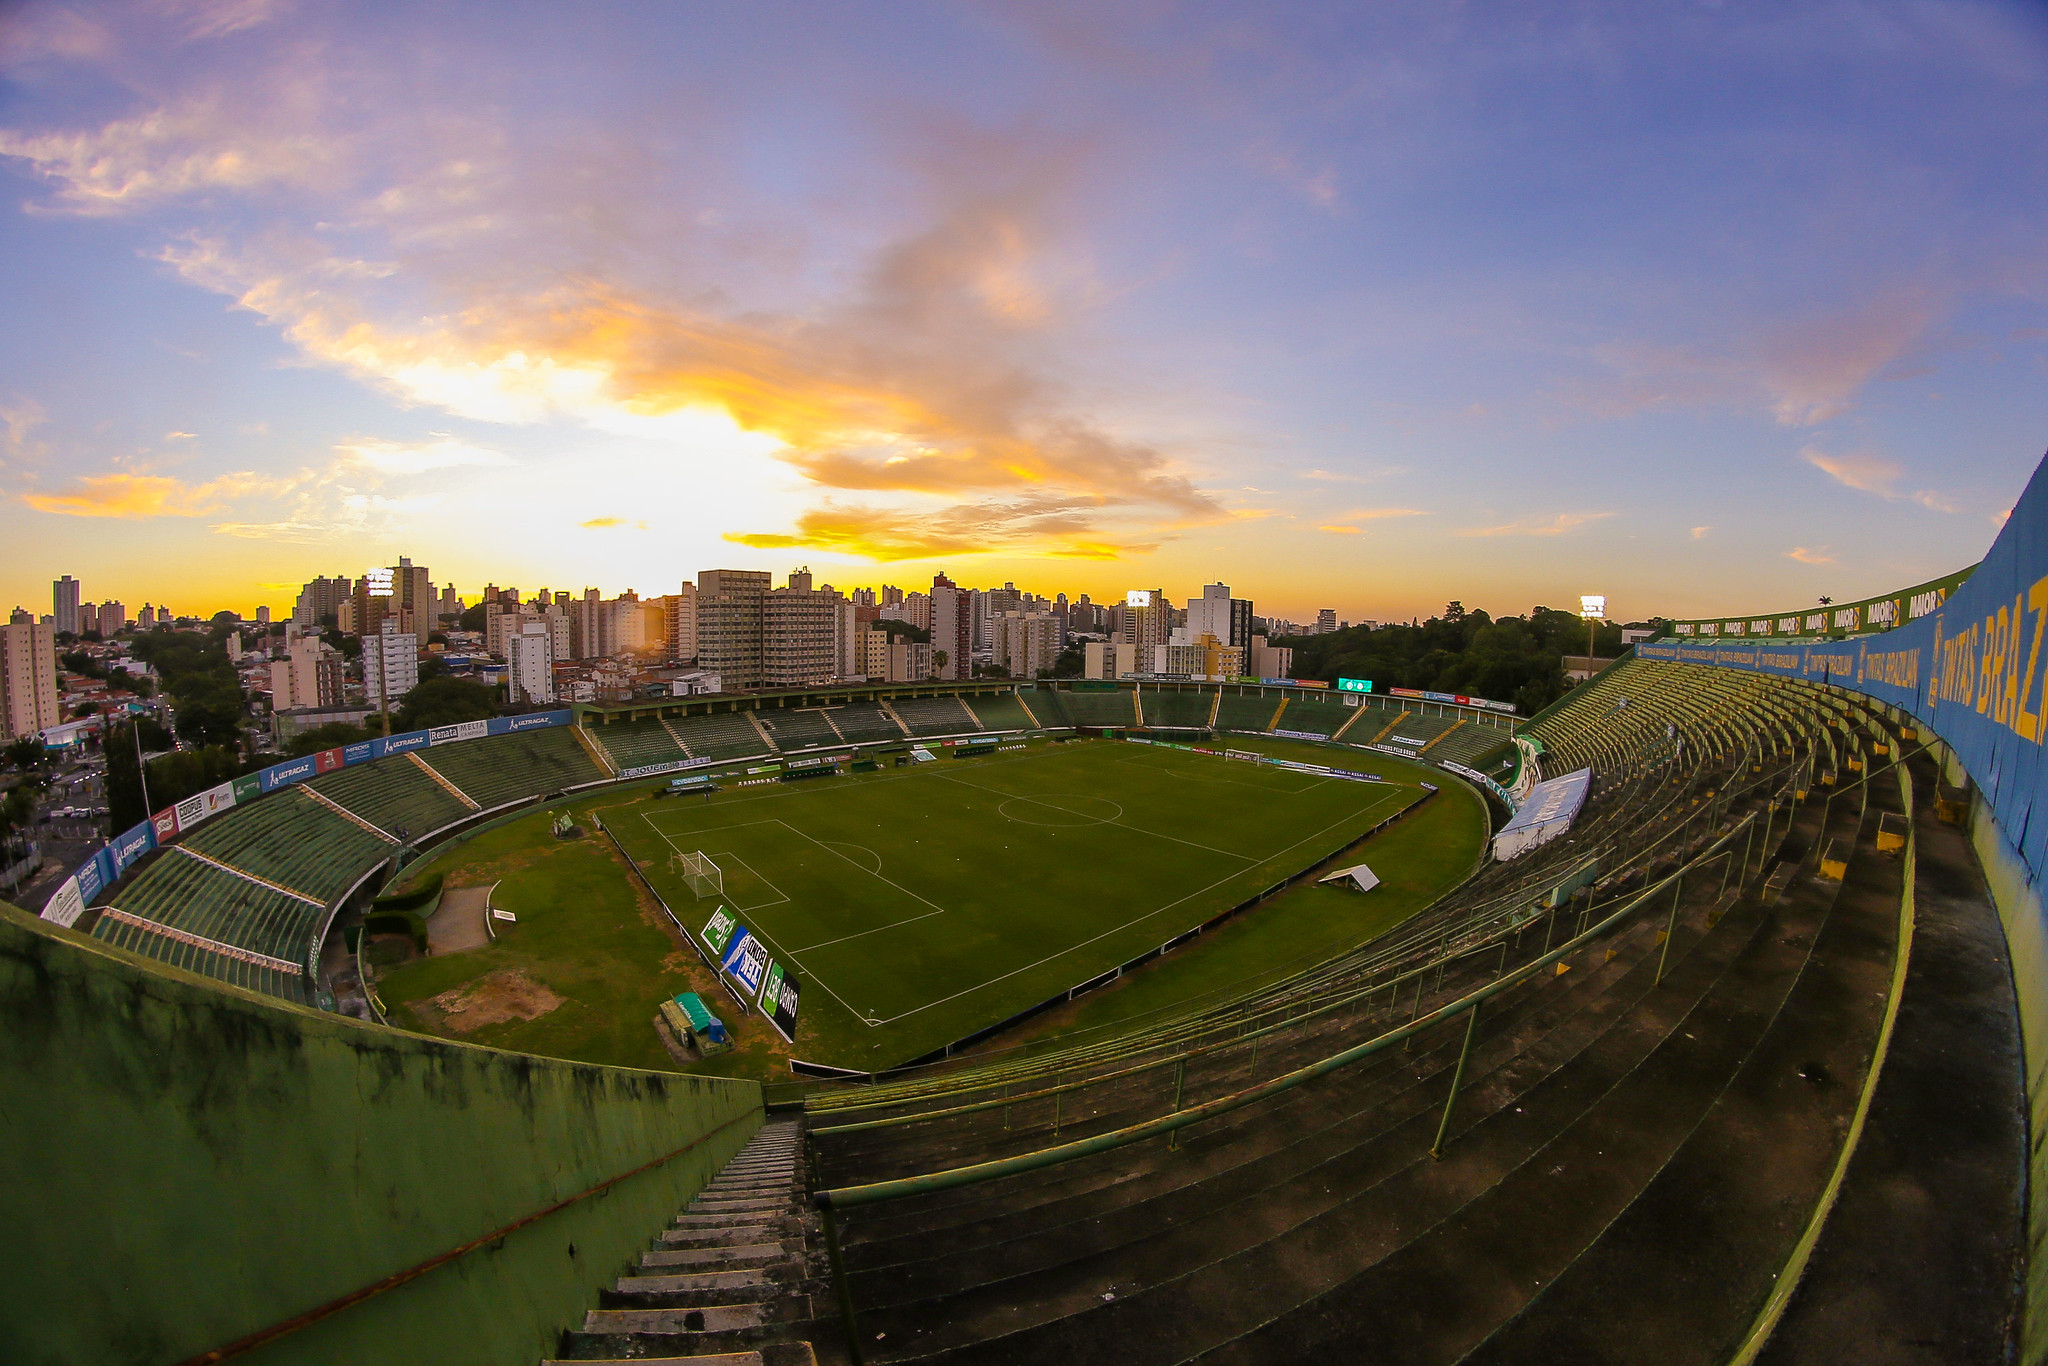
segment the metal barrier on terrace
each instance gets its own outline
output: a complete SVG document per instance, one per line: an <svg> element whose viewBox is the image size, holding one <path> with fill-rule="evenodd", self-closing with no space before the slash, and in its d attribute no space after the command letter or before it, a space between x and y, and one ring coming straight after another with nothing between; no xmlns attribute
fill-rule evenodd
<svg viewBox="0 0 2048 1366"><path fill-rule="evenodd" d="M1574 935L1555 948L1549 943L1561 906L1550 909L1543 948L1516 968L1506 968L1507 941L1500 938L1501 962L1491 981L1422 1013L1420 981L1432 967L1445 968L1450 963L1418 967L1388 982L1374 982L1221 1044L1203 1046L1079 1082L940 1110L812 1129L811 1139L995 1109L1051 1098L1055 1102L1084 1087L1162 1073L1172 1067L1172 1099L1166 1113L1055 1146L951 1169L813 1192L813 1202L820 1211L836 1298L852 1362L862 1366L857 1319L840 1245L839 1220L845 1210L962 1188L1045 1169L1167 1135L1171 1149L1180 1130L1252 1105L1379 1054L1464 1015L1465 1031L1430 1153L1442 1157L1485 1003L1620 930L1628 921L1669 904L1654 979L1662 983L1687 878L1710 877L1718 863L1721 877L1711 900L1718 906L1738 865L1737 894L1769 866L1778 810L1787 812L1780 841L1789 836L1803 796L1809 789L1803 762L1760 810L1752 810L1675 869L1609 902L1598 920L1591 902L1579 910ZM1349 1026L1379 1013L1371 1004L1383 991L1388 994L1387 1016L1397 1013L1404 981L1418 981L1415 1012L1409 1020L1354 1046L1195 1105L1185 1106L1188 1061L1252 1042L1251 1074L1255 1078L1257 1041L1283 1030L1297 1030L1311 1020L1350 1013ZM1821 805L1819 831L1826 834L1838 799L1858 792L1857 830L1867 817L1868 781L1933 748L1925 743L1829 795ZM1455 956L1472 960L1493 945L1460 948Z"/></svg>

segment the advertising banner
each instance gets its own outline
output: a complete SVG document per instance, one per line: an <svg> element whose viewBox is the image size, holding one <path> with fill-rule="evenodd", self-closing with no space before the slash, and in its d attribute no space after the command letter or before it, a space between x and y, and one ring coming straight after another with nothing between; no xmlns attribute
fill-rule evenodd
<svg viewBox="0 0 2048 1366"><path fill-rule="evenodd" d="M109 847L113 863L113 871L117 877L145 854L157 846L154 821L146 820L115 838Z"/></svg>
<svg viewBox="0 0 2048 1366"><path fill-rule="evenodd" d="M308 755L263 769L255 776L259 779L262 792L268 793L313 776L318 772L315 756Z"/></svg>
<svg viewBox="0 0 2048 1366"><path fill-rule="evenodd" d="M322 774L334 771L345 766L344 752L340 747L317 752L314 756L316 772Z"/></svg>
<svg viewBox="0 0 2048 1366"><path fill-rule="evenodd" d="M176 808L174 807L155 814L152 818L156 832L156 838L159 844L166 843L176 836L178 829Z"/></svg>
<svg viewBox="0 0 2048 1366"><path fill-rule="evenodd" d="M728 949L721 964L721 970L734 978L743 987L742 996L757 996L761 989L769 959L767 947L741 927Z"/></svg>
<svg viewBox="0 0 2048 1366"><path fill-rule="evenodd" d="M428 732L430 746L485 737L489 732L488 720L477 720L458 724L432 728Z"/></svg>
<svg viewBox="0 0 2048 1366"><path fill-rule="evenodd" d="M370 761L374 756L372 742L367 740L344 746L342 753L345 766Z"/></svg>
<svg viewBox="0 0 2048 1366"><path fill-rule="evenodd" d="M1340 678L1336 681L1339 691L1362 693L1370 693L1374 689L1371 680Z"/></svg>
<svg viewBox="0 0 2048 1366"><path fill-rule="evenodd" d="M371 740L371 758L380 759L393 755L427 748L429 744L429 733L425 731L413 731L387 737L379 737Z"/></svg>
<svg viewBox="0 0 2048 1366"><path fill-rule="evenodd" d="M1672 622L1671 635L1679 639L1702 639L1815 636L1890 631L1932 615L1969 580L1978 567L1972 567L1879 597L1856 602L1718 618Z"/></svg>
<svg viewBox="0 0 2048 1366"><path fill-rule="evenodd" d="M720 905L714 912L711 918L700 932L700 938L713 955L722 959L738 925L733 915Z"/></svg>
<svg viewBox="0 0 2048 1366"><path fill-rule="evenodd" d="M692 758L619 769L618 777L622 780L651 776L665 772L691 769L715 764L721 761L715 758Z"/></svg>
<svg viewBox="0 0 2048 1366"><path fill-rule="evenodd" d="M494 735L505 734L570 724L574 713L569 708L545 712L533 713L507 718L492 718L487 722L488 733Z"/></svg>
<svg viewBox="0 0 2048 1366"><path fill-rule="evenodd" d="M1267 733L1280 737L1311 741L1320 741L1327 738L1324 734L1280 729L1275 729Z"/></svg>
<svg viewBox="0 0 2048 1366"><path fill-rule="evenodd" d="M41 917L65 927L73 926L83 913L85 905L76 876L63 883L51 897L41 913Z"/></svg>
<svg viewBox="0 0 2048 1366"><path fill-rule="evenodd" d="M794 1043L799 1009L799 981L778 963L770 961L759 999L759 1004L764 1014L777 1031L789 1042Z"/></svg>
<svg viewBox="0 0 2048 1366"><path fill-rule="evenodd" d="M111 854L104 847L78 868L74 876L78 892L84 904L89 905L114 881Z"/></svg>
<svg viewBox="0 0 2048 1366"><path fill-rule="evenodd" d="M235 778L232 783L234 805L252 800L261 794L263 790L259 774L250 774Z"/></svg>
<svg viewBox="0 0 2048 1366"><path fill-rule="evenodd" d="M232 807L238 799L238 788L236 782L229 782L190 797L177 804L175 810L178 830L183 833L215 815Z"/></svg>

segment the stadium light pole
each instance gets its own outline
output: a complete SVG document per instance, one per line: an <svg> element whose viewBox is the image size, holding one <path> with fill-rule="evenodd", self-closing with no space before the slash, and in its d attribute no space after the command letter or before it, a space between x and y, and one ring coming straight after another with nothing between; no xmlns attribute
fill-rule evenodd
<svg viewBox="0 0 2048 1366"><path fill-rule="evenodd" d="M1604 595L1582 595L1580 615L1588 621L1588 645L1587 649L1588 681L1591 681L1595 631L1599 621L1604 618L1606 607L1606 599Z"/></svg>

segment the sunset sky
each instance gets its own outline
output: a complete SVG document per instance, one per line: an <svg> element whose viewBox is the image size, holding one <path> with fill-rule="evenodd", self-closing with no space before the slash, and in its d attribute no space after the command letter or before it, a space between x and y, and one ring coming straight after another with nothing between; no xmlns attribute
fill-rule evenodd
<svg viewBox="0 0 2048 1366"><path fill-rule="evenodd" d="M1784 608L1893 589L1976 561L2048 444L2048 9L2024 4L594 4L344 5L261 0L0 5L0 603L50 611L49 580L71 572L91 600L287 610L300 581L411 556L473 599L484 583L662 594L703 567L810 568L832 584L999 584L1109 596L1159 586L1180 600L1219 576L1271 614L1409 618L1454 599L1504 613L1604 590L1618 618Z"/></svg>

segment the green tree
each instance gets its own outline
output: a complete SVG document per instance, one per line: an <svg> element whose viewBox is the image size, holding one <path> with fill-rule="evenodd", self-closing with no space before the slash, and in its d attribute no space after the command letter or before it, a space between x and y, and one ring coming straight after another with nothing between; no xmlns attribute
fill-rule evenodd
<svg viewBox="0 0 2048 1366"><path fill-rule="evenodd" d="M286 757L298 757L328 749L338 748L371 738L372 732L363 727L347 723L330 723L294 734L285 751Z"/></svg>
<svg viewBox="0 0 2048 1366"><path fill-rule="evenodd" d="M497 713L498 692L494 687L465 678L439 677L421 682L405 695L393 717L393 731L421 729L489 718Z"/></svg>

